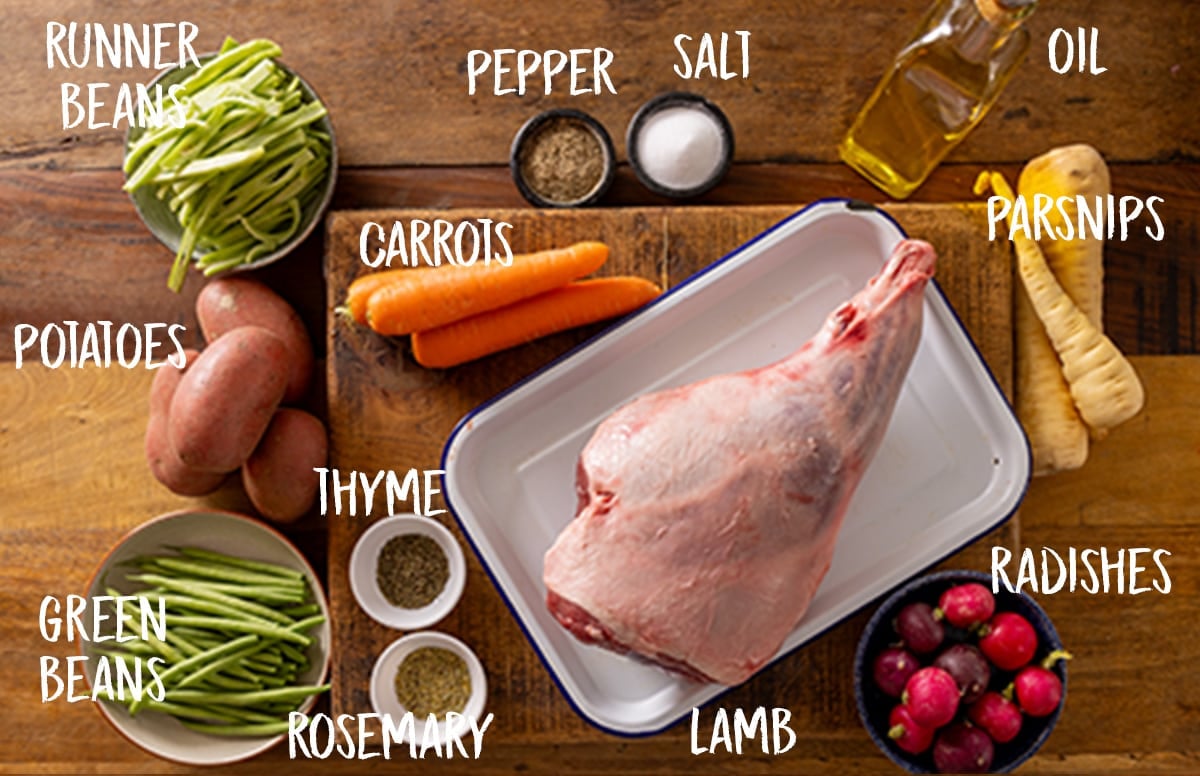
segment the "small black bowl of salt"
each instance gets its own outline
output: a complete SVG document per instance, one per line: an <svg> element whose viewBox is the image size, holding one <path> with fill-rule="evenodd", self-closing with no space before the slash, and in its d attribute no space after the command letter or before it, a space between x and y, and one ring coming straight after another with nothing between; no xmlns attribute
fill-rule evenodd
<svg viewBox="0 0 1200 776"><path fill-rule="evenodd" d="M707 192L721 181L728 171L734 155L734 137L732 128L726 116L714 103L697 94L685 92L668 92L650 99L639 109L630 122L626 137L627 155L638 179L655 194L678 199L691 198Z"/></svg>
<svg viewBox="0 0 1200 776"><path fill-rule="evenodd" d="M611 185L615 170L615 153L610 136L601 124L584 112L571 109L555 109L545 111L528 120L515 135L510 154L510 168L517 189L534 206L561 208L591 205L598 201Z"/></svg>

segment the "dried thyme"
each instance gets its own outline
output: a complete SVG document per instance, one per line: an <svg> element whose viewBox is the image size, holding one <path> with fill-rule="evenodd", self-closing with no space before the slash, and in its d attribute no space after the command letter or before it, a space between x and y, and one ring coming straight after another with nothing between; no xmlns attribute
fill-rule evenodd
<svg viewBox="0 0 1200 776"><path fill-rule="evenodd" d="M408 609L419 609L432 603L444 589L449 577L449 562L444 552L435 540L422 534L413 533L390 538L381 548L376 569L376 581L380 591L391 604Z"/></svg>

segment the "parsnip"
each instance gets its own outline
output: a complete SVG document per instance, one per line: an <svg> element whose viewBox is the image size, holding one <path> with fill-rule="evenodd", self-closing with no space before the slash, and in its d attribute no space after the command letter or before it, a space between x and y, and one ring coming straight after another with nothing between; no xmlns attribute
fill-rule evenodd
<svg viewBox="0 0 1200 776"><path fill-rule="evenodd" d="M1023 286L1015 288L1016 368L1015 410L1029 440L1032 454L1034 476L1041 476L1080 468L1086 461L1089 450L1088 428L1078 414L1056 352L1051 344Z"/></svg>
<svg viewBox="0 0 1200 776"><path fill-rule="evenodd" d="M1016 369L1015 409L1031 443L1034 476L1080 468L1088 456L1088 429L1075 407L1057 355L1022 286L1015 289ZM1054 149L1030 161L1022 171L1018 185L1019 193L1030 202L1038 192L1054 198L1069 197L1063 203L1068 216L1077 223L1075 196L1106 196L1109 192L1108 169L1098 152L1088 145L1074 145ZM1103 242L1087 236L1068 240L1043 239L1038 242L1052 271L1068 294L1097 328L1102 328L1103 274ZM1064 229L1064 215L1055 207L1048 215L1052 229Z"/></svg>
<svg viewBox="0 0 1200 776"><path fill-rule="evenodd" d="M1100 153L1090 145L1076 144L1052 149L1027 163L1018 179L1018 193L1029 202L1039 193L1053 198L1062 208L1056 207L1046 215L1054 231L1066 230L1068 218L1073 225L1078 226L1077 197L1081 196L1092 203L1111 194L1109 169ZM1098 330L1103 331L1103 255L1104 241L1089 234L1079 235L1076 229L1076 236L1069 241L1044 236L1038 242L1048 265L1065 291ZM1023 346L1037 362L1045 361L1042 352L1051 348L1040 323L1030 314L1029 321L1034 326L1023 326L1019 315L1017 323L1018 351ZM1062 402L1068 395L1067 385L1061 377L1057 379L1057 386L1052 387L1050 379L1036 376L1037 383L1044 383L1043 392L1056 394L1052 400L1035 401L1038 405ZM1091 433L1096 440L1104 437L1108 430L1092 428ZM1018 415L1024 419L1021 408L1024 403L1018 391ZM1077 444L1078 430L1072 429L1071 444ZM1035 447L1035 472L1037 468L1037 443L1030 438ZM1022 363L1019 357L1018 372Z"/></svg>
<svg viewBox="0 0 1200 776"><path fill-rule="evenodd" d="M1082 418L1089 426L1102 430L1112 428L1136 414L1144 403L1144 391L1135 371L1115 346L1089 319L1064 291L1048 265L1040 247L1021 230L1015 230L1013 237L1019 274L1031 304L1041 321L1062 365L1063 374L1069 386L1072 399ZM976 183L975 192L981 194L989 188L1012 203L1016 198L1002 174L983 172Z"/></svg>
<svg viewBox="0 0 1200 776"><path fill-rule="evenodd" d="M1064 213L1077 226L1077 197L1082 196L1090 203L1111 194L1110 177L1107 165L1097 150L1085 143L1052 149L1027 163L1018 179L1018 193L1030 202L1039 192L1061 202L1046 215L1055 231L1066 228ZM1103 241L1090 235L1079 235L1077 231L1073 240L1062 240L1044 236L1038 241L1048 265L1065 291L1097 329L1102 330L1103 280Z"/></svg>

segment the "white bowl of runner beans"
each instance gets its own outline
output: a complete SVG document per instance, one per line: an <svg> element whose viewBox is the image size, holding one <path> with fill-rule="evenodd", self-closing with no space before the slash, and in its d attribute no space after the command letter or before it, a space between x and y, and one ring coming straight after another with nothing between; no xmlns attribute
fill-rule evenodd
<svg viewBox="0 0 1200 776"><path fill-rule="evenodd" d="M300 552L280 533L255 519L224 511L175 512L147 521L120 540L101 563L90 582L81 619L90 632L78 640L90 693L103 717L124 737L156 757L191 765L225 765L255 756L284 739L290 711L307 712L326 689L331 647L328 605L318 577Z"/></svg>
<svg viewBox="0 0 1200 776"><path fill-rule="evenodd" d="M466 564L461 546L452 533L436 519L409 514L381 518L362 534L352 552L348 571L351 590L362 609L373 619L386 626L405 631L417 630L431 626L444 618L458 602L465 588Z"/></svg>
<svg viewBox="0 0 1200 776"><path fill-rule="evenodd" d="M313 231L332 198L337 174L337 149L333 126L320 98L309 84L278 60L282 49L271 40L257 39L238 44L228 39L219 52L201 55L196 62L163 71L148 85L149 94L175 89L166 105L146 104L138 108L158 117L150 127L131 126L126 136L124 164L127 191L147 228L176 254L167 286L178 292L192 263L206 275L259 268L286 256Z"/></svg>

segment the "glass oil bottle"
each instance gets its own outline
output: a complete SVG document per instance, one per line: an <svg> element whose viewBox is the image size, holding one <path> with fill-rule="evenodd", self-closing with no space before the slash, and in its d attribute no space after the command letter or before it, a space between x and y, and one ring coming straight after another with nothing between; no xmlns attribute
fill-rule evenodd
<svg viewBox="0 0 1200 776"><path fill-rule="evenodd" d="M919 30L896 59L858 115L838 149L843 160L892 197L903 200L914 191L945 156L981 121L1021 62L1029 44L1029 34L1019 25L1033 11L1037 0L939 0L927 14Z"/></svg>

